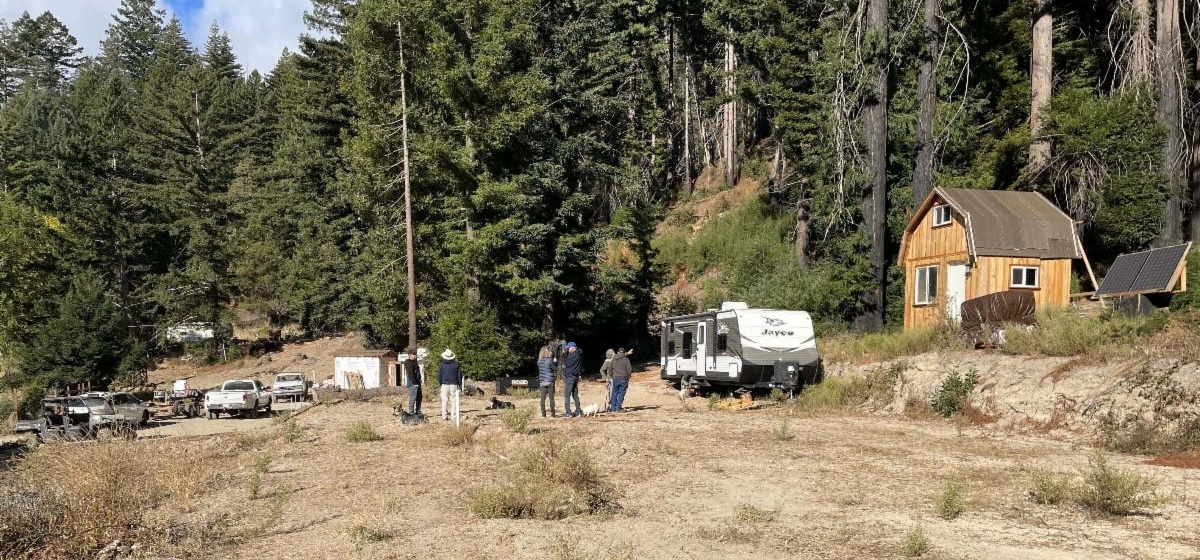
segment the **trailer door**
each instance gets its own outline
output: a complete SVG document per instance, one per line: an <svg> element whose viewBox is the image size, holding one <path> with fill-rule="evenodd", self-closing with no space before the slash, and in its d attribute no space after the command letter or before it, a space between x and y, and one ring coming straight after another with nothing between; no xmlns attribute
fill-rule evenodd
<svg viewBox="0 0 1200 560"><path fill-rule="evenodd" d="M696 354L697 376L704 376L707 368L707 361L706 363L707 351L706 345L707 339L707 324L705 321L698 322L697 331Z"/></svg>

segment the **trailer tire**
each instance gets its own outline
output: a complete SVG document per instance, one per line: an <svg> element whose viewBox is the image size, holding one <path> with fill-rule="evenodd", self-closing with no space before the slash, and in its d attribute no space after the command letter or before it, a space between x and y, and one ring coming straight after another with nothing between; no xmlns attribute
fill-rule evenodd
<svg viewBox="0 0 1200 560"><path fill-rule="evenodd" d="M145 427L149 422L150 418L150 414L148 410L144 410L139 425Z"/></svg>
<svg viewBox="0 0 1200 560"><path fill-rule="evenodd" d="M217 413L215 412L216 411L208 410L206 416L207 420L213 420L217 418Z"/></svg>
<svg viewBox="0 0 1200 560"><path fill-rule="evenodd" d="M679 394L681 398L690 398L692 392L692 388L691 384L692 378L689 376L684 376L680 381Z"/></svg>

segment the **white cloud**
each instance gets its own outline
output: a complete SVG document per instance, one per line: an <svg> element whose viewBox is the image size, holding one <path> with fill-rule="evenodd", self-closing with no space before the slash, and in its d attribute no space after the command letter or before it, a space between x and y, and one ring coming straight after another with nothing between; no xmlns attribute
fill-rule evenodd
<svg viewBox="0 0 1200 560"><path fill-rule="evenodd" d="M222 30L228 33L235 53L247 72L256 69L265 74L272 70L284 47L293 51L297 49L299 35L305 31L302 15L310 6L310 0L204 0L203 5L193 12L179 15L186 27L185 32L198 50L202 50L212 22L216 21ZM67 26L87 55L98 55L100 42L121 0L0 0L0 18L11 22L26 10L35 17L45 11L50 11ZM155 0L158 7L166 11L168 20L174 13L162 0Z"/></svg>
<svg viewBox="0 0 1200 560"><path fill-rule="evenodd" d="M265 74L271 71L285 47L294 52L297 50L298 38L305 30L302 15L310 6L310 0L205 0L202 7L194 13L187 14L188 34L197 44L197 49L202 49L213 20L228 34L234 50L246 72L256 69Z"/></svg>
<svg viewBox="0 0 1200 560"><path fill-rule="evenodd" d="M66 25L86 55L98 54L104 34L119 6L121 0L1 0L0 5L0 18L10 23L27 10L34 18L47 10ZM171 12L161 0L156 0L157 5L168 12L168 17Z"/></svg>

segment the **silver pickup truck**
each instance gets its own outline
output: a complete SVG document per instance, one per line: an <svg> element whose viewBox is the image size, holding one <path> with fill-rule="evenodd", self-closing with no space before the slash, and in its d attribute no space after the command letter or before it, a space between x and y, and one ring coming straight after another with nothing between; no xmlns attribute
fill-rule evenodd
<svg viewBox="0 0 1200 560"><path fill-rule="evenodd" d="M250 418L256 418L260 410L269 415L273 404L273 397L269 390L258 381L251 379L241 379L225 381L219 391L208 391L204 396L205 409L209 420L215 419L223 412L230 415L237 414Z"/></svg>
<svg viewBox="0 0 1200 560"><path fill-rule="evenodd" d="M308 383L304 374L300 373L285 372L276 375L271 389L273 395L276 400L285 399L295 400L301 402L306 400L308 389Z"/></svg>

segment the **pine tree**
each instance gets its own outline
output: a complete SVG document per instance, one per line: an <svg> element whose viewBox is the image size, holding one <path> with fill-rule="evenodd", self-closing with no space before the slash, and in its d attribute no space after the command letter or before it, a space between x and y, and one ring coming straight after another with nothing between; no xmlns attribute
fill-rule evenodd
<svg viewBox="0 0 1200 560"><path fill-rule="evenodd" d="M107 64L116 66L129 73L135 83L140 82L153 62L160 38L164 31L163 20L165 12L156 8L154 0L122 0L101 44L101 57Z"/></svg>
<svg viewBox="0 0 1200 560"><path fill-rule="evenodd" d="M82 50L76 43L76 39L70 34L65 25L49 12L44 12L35 19L26 12L12 23L6 49L8 56L12 57L13 75L17 82L37 88L59 88L64 82L68 72L80 64L79 54Z"/></svg>

